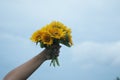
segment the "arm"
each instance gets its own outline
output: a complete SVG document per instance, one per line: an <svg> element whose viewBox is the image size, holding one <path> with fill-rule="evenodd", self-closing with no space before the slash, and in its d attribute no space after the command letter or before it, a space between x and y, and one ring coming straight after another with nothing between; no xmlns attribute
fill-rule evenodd
<svg viewBox="0 0 120 80"><path fill-rule="evenodd" d="M49 50L46 49L44 50L36 56L32 58L32 59L21 65L14 69L5 76L4 80L26 80L39 66L45 61L51 58L50 57L48 54ZM56 51L55 54L58 54L59 53L59 49L60 47L61 46L57 47L55 51Z"/></svg>

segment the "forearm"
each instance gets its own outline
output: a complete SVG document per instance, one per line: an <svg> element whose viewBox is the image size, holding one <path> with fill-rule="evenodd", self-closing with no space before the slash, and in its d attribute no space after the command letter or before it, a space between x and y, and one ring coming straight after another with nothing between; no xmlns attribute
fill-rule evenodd
<svg viewBox="0 0 120 80"><path fill-rule="evenodd" d="M47 51L45 50L39 54L38 55L34 57L30 60L20 66L16 68L10 72L5 76L4 80L25 80L38 68L46 59L46 55Z"/></svg>

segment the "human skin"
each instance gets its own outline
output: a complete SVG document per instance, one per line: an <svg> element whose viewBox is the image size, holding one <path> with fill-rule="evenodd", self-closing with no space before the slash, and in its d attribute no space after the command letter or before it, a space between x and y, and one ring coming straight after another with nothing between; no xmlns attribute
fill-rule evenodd
<svg viewBox="0 0 120 80"><path fill-rule="evenodd" d="M44 49L43 51L34 57L23 64L19 66L11 71L5 76L3 80L26 80L31 76L29 75L33 75L31 74L36 71L40 66L41 64L47 60L50 60L51 58L49 54L50 50L51 49ZM51 47L55 48L54 49L54 53L57 57L59 54L59 50L61 46L55 46L57 45Z"/></svg>

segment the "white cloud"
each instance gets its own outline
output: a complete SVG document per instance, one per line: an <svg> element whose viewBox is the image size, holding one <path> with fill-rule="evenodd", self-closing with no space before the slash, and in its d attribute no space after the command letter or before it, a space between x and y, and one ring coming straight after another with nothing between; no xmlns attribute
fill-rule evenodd
<svg viewBox="0 0 120 80"><path fill-rule="evenodd" d="M89 42L85 42L75 45L72 51L73 61L78 62L83 65L86 64L102 65L107 65L116 66L120 65L120 41L112 43L103 43Z"/></svg>

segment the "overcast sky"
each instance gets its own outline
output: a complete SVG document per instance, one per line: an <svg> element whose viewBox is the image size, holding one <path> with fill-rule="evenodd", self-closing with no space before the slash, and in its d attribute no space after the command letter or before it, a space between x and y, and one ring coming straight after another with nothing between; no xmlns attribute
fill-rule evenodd
<svg viewBox="0 0 120 80"><path fill-rule="evenodd" d="M60 54L59 59L61 66L59 67L50 67L49 65L50 61L45 62L29 79L30 80L85 80L114 80L117 76L120 77L120 0L58 0L4 0L0 0L0 55L0 79L1 79L10 71L16 67L30 59L36 55L43 50L37 46L32 42L29 39L31 35L34 31L51 22L52 21L56 20L61 22L72 29L72 33L73 39L74 44L73 47L69 48L62 46Z"/></svg>

